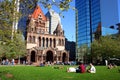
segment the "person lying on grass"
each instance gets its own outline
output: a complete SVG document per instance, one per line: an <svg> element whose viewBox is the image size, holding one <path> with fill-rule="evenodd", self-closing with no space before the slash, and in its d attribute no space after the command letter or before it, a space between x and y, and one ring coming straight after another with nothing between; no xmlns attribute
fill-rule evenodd
<svg viewBox="0 0 120 80"><path fill-rule="evenodd" d="M83 63L80 63L80 64L77 68L71 67L67 69L67 72L72 72L81 73L85 73L86 71L86 69Z"/></svg>

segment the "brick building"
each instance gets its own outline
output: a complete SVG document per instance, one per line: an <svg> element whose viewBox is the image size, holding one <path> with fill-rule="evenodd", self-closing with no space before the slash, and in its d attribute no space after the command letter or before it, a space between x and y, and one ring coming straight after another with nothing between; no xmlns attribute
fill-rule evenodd
<svg viewBox="0 0 120 80"><path fill-rule="evenodd" d="M40 7L38 6L37 6L34 11L33 14L29 15L29 17L27 23L27 34L26 38L27 54L27 61L30 62L35 63L46 62L50 61L51 62L57 62L57 61L61 62L65 62L69 61L69 52L65 50L65 40L64 31L63 31L60 23L59 22L56 28L53 33L54 34L49 34L49 26L50 22L48 18L44 15Z"/></svg>

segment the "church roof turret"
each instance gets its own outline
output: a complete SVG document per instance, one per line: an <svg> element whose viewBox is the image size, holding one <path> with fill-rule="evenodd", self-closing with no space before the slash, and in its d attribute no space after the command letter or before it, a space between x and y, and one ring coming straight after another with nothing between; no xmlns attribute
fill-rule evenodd
<svg viewBox="0 0 120 80"><path fill-rule="evenodd" d="M59 36L63 36L64 35L64 31L63 31L60 23L59 22L54 32L55 35Z"/></svg>
<svg viewBox="0 0 120 80"><path fill-rule="evenodd" d="M56 31L62 31L62 29L60 24L59 22L56 28Z"/></svg>

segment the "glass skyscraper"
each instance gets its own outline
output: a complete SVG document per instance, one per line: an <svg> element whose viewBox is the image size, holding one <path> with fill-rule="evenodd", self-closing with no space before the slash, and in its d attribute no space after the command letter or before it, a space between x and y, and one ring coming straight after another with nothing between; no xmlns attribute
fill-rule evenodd
<svg viewBox="0 0 120 80"><path fill-rule="evenodd" d="M75 6L76 4L76 9L78 12L78 14L76 14L78 18L78 27L75 29L77 29L76 31L77 35L76 38L77 36L76 40L77 38L76 43L77 43L76 48L77 48L76 55L77 60L78 58L82 60L83 60L83 58L84 54L78 54L81 53L81 50L79 50L80 47L85 45L89 47L91 42L93 41L94 37L94 32L96 31L97 27L101 20L99 19L101 19L100 16L100 0L76 0Z"/></svg>
<svg viewBox="0 0 120 80"><path fill-rule="evenodd" d="M78 18L76 22L76 59L80 60L84 60L85 55L84 57L85 50L83 48L81 51L81 47L84 46L86 46L90 48L91 41L92 42L95 38L95 33L100 25L103 27L108 27L113 24L116 24L120 22L118 18L120 18L120 14L118 13L120 9L118 6L120 1L120 0L75 0L75 5L77 13L75 14L77 15L76 18ZM107 9L111 6L115 8L109 9L111 10ZM111 22L113 22L116 17L117 22L116 20L114 23ZM105 26L105 24L109 24L109 26ZM113 13L115 13L114 16L113 15L112 17ZM108 8L105 6L109 6ZM106 11L109 10L109 12ZM100 34L102 34L101 31Z"/></svg>

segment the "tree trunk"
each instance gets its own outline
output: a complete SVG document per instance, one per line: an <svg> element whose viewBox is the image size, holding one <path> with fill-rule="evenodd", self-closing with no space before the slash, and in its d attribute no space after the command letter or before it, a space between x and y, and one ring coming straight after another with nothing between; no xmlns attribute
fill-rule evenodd
<svg viewBox="0 0 120 80"><path fill-rule="evenodd" d="M18 57L18 64L20 64L20 54Z"/></svg>

